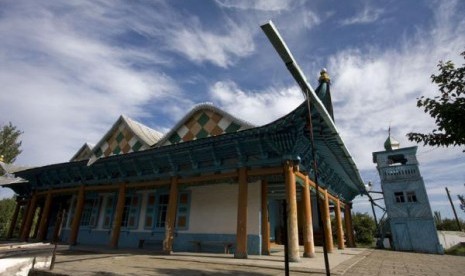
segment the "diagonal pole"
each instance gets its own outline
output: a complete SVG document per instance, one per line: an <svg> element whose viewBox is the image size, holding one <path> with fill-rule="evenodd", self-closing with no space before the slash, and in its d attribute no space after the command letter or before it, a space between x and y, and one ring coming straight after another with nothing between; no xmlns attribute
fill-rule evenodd
<svg viewBox="0 0 465 276"><path fill-rule="evenodd" d="M309 132L313 161L313 167L316 190L317 200L319 200L320 189L318 182L318 168L316 156L316 149L314 145L313 124L311 113L310 93L310 89L305 77L299 67L287 46L272 22L271 21L261 26L261 27L264 32L277 52L300 87L306 99L308 112L309 128L308 127ZM330 275L330 271L327 248L326 249L327 239L326 235L323 230L323 247L326 275ZM317 204L318 222L320 229L322 225L322 222L320 204Z"/></svg>

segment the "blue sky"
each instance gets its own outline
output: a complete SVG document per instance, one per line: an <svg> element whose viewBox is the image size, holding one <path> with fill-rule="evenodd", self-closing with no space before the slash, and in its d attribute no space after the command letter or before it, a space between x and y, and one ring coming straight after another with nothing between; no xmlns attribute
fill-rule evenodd
<svg viewBox="0 0 465 276"><path fill-rule="evenodd" d="M459 64L464 63L458 54L465 50L465 1L340 1L267 0L257 1L237 0L197 1L0 1L0 124L11 122L22 130L23 152L15 163L23 165L45 165L69 160L84 142L96 143L122 113L159 131L166 132L196 103L210 102L242 119L258 125L270 122L295 108L303 99L297 86L259 26L272 19L312 85L316 87L319 69L326 67L332 79L332 93L336 124L365 181L372 181L379 190L379 179L371 153L382 150L390 123L392 127L392 136L401 142L401 146L414 146L404 135L411 131L427 131L433 129L434 121L416 106L416 98L422 95L433 96L437 89L430 81L430 75L436 73L438 60L452 60ZM445 216L452 216L444 189L447 184L453 195L465 193L465 155L462 148L430 148L419 145L418 156L433 210L439 210ZM366 197L355 200L355 210L368 211ZM12 191L0 189L0 197L10 196Z"/></svg>

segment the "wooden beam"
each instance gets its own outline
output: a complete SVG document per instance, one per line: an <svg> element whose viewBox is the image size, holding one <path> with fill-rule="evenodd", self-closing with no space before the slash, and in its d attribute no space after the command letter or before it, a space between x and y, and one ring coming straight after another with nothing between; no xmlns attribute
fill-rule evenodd
<svg viewBox="0 0 465 276"><path fill-rule="evenodd" d="M297 209L296 186L296 181L294 169L293 165L291 161L287 161L284 165L285 181L286 192L287 208L287 220L288 246L289 262L296 262L300 261L298 229Z"/></svg>
<svg viewBox="0 0 465 276"><path fill-rule="evenodd" d="M296 172L296 176L300 178L303 181L307 181L304 179L308 178L309 183L310 187L316 188L316 184L305 174L300 172ZM328 199L334 203L338 200L338 196L337 195L333 195L329 193L328 194ZM319 187L320 194L323 194L325 190L327 191L328 190L324 188L320 186ZM341 208L343 208L345 207L345 203L344 202L340 202L341 206Z"/></svg>
<svg viewBox="0 0 465 276"><path fill-rule="evenodd" d="M15 209L12 217L10 221L9 229L6 238L8 239L12 238L14 230L16 226L18 216L21 205L21 201L17 200L16 203Z"/></svg>
<svg viewBox="0 0 465 276"><path fill-rule="evenodd" d="M236 172L231 172L227 173L213 174L207 175L203 175L191 177L183 178L178 179L178 184L194 184L197 182L211 181L218 180L229 179L238 177L238 173Z"/></svg>
<svg viewBox="0 0 465 276"><path fill-rule="evenodd" d="M30 205L28 209L27 215L25 219L26 219L24 228L21 234L21 241L28 241L32 224L36 209L38 195L37 197L36 192L34 192L33 196L32 196Z"/></svg>
<svg viewBox="0 0 465 276"><path fill-rule="evenodd" d="M281 176L284 172L283 168L281 167L271 167L269 168L257 168L249 169L247 174L252 177L257 176L261 176L272 175L281 174Z"/></svg>
<svg viewBox="0 0 465 276"><path fill-rule="evenodd" d="M322 218L323 224L324 232L325 230L326 244L327 252L332 254L333 250L333 240L332 235L331 222L329 206L329 199L327 190L325 188L324 193L324 199L321 201L322 205L323 215L323 220Z"/></svg>
<svg viewBox="0 0 465 276"><path fill-rule="evenodd" d="M72 245L76 245L78 236L79 228L83 210L85 198L85 186L81 185L79 189L78 195L77 198L77 203L74 211L74 215L71 227L71 230L69 240L69 244Z"/></svg>
<svg viewBox="0 0 465 276"><path fill-rule="evenodd" d="M347 247L356 247L354 236L354 232L353 228L351 212L351 204L346 204L345 207L344 213L344 217L346 228L346 235Z"/></svg>
<svg viewBox="0 0 465 276"><path fill-rule="evenodd" d="M247 249L247 214L248 192L247 169L244 167L240 168L238 173L239 177L238 190L238 204L237 219L236 242L236 249L234 257L240 259L244 259L248 258Z"/></svg>
<svg viewBox="0 0 465 276"><path fill-rule="evenodd" d="M311 199L310 186L308 176L305 180L305 184L302 188L302 199L304 206L304 223L303 230L304 248L304 252L303 256L309 258L315 257L315 252L313 232L313 227L311 203Z"/></svg>
<svg viewBox="0 0 465 276"><path fill-rule="evenodd" d="M126 188L126 184L124 183L120 183L119 185L118 194L118 198L114 220L112 232L111 234L110 247L114 248L118 248L118 245L121 228L122 221L123 217L123 213L125 205Z"/></svg>
<svg viewBox="0 0 465 276"><path fill-rule="evenodd" d="M22 218L20 230L19 235L19 237L21 240L23 233L26 223L28 214L31 204L32 198L28 198L27 201L26 205L23 209L22 214Z"/></svg>
<svg viewBox="0 0 465 276"><path fill-rule="evenodd" d="M263 179L261 185L261 223L262 245L262 255L270 255L271 250L270 249L270 228L268 208L268 183L266 179Z"/></svg>
<svg viewBox="0 0 465 276"><path fill-rule="evenodd" d="M335 216L337 227L337 233L338 245L338 249L344 249L344 235L342 223L341 211L340 200L337 200L335 208Z"/></svg>
<svg viewBox="0 0 465 276"><path fill-rule="evenodd" d="M48 226L48 219L50 211L50 209L52 201L52 193L49 191L46 198L44 205L44 209L43 209L40 221L37 223L40 223L37 237L39 241L42 241L46 239L47 230Z"/></svg>
<svg viewBox="0 0 465 276"><path fill-rule="evenodd" d="M163 252L168 255L172 253L172 248L174 240L174 233L176 217L177 206L178 196L178 185L176 177L172 177L171 180L170 190L167 213L165 221L165 237L163 243Z"/></svg>

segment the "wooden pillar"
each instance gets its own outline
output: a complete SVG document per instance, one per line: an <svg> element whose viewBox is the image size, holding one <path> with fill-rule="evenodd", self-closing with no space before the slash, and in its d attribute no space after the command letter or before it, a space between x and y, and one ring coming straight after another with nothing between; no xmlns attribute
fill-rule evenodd
<svg viewBox="0 0 465 276"><path fill-rule="evenodd" d="M261 185L261 222L262 244L262 255L270 255L270 226L269 222L268 203L268 183L266 179L263 179Z"/></svg>
<svg viewBox="0 0 465 276"><path fill-rule="evenodd" d="M118 245L121 228L122 221L125 204L126 184L124 183L119 184L118 199L116 207L116 213L113 222L113 226L111 238L110 243L110 247L114 248L118 248Z"/></svg>
<svg viewBox="0 0 465 276"><path fill-rule="evenodd" d="M305 179L305 184L302 190L302 198L304 209L304 221L303 232L304 248L304 252L303 256L309 258L315 257L314 239L313 234L312 210L311 207L311 197L309 181L308 176Z"/></svg>
<svg viewBox="0 0 465 276"><path fill-rule="evenodd" d="M346 228L346 235L347 247L356 247L353 228L352 222L351 209L351 203L346 203L345 206L345 212L344 217Z"/></svg>
<svg viewBox="0 0 465 276"><path fill-rule="evenodd" d="M41 221L44 207L43 204L41 206L37 206L38 210L39 209L37 216L37 223L36 223L32 236L33 240L34 239L37 237L39 228L40 221Z"/></svg>
<svg viewBox="0 0 465 276"><path fill-rule="evenodd" d="M65 210L64 210L61 205L57 214L52 237L52 241L53 243L57 243L60 239L61 229L62 223L64 219L65 215Z"/></svg>
<svg viewBox="0 0 465 276"><path fill-rule="evenodd" d="M25 218L25 223L24 228L21 234L21 241L28 241L32 224L36 209L37 199L37 195L35 191L31 199L31 201L29 207L27 211L27 215Z"/></svg>
<svg viewBox="0 0 465 276"><path fill-rule="evenodd" d="M322 204L323 205L321 209L324 211L322 213L323 217L322 219L323 223L323 227L325 232L326 240L326 246L328 254L333 252L333 241L331 225L331 221L329 205L329 199L327 189L324 189L324 198Z"/></svg>
<svg viewBox="0 0 465 276"><path fill-rule="evenodd" d="M284 166L285 180L286 195L287 203L287 228L288 238L287 242L288 246L289 262L296 262L300 261L298 230L297 210L296 187L296 183L294 169L293 165L291 161L287 161Z"/></svg>
<svg viewBox="0 0 465 276"><path fill-rule="evenodd" d="M236 242L236 249L234 257L240 259L245 259L248 257L247 250L247 209L248 197L247 168L243 167L239 169L238 176L238 204L237 219Z"/></svg>
<svg viewBox="0 0 465 276"><path fill-rule="evenodd" d="M177 210L178 192L178 185L176 176L171 178L170 192L169 197L167 214L165 222L165 237L163 243L163 250L165 254L171 254L174 240L174 233L176 217Z"/></svg>
<svg viewBox="0 0 465 276"><path fill-rule="evenodd" d="M31 202L32 201L31 198L28 198L25 206L22 211L21 228L20 226L19 237L21 239L23 231L24 231L25 226L27 218L28 213L30 208Z"/></svg>
<svg viewBox="0 0 465 276"><path fill-rule="evenodd" d="M52 201L52 194L50 190L47 194L40 220L38 221L39 225L39 228L37 237L39 241L42 241L46 239L46 235L48 226L48 219L51 205Z"/></svg>
<svg viewBox="0 0 465 276"><path fill-rule="evenodd" d="M69 239L69 244L72 245L76 245L78 236L79 228L83 210L85 198L85 189L84 185L81 185L78 192L77 201L71 226L71 231Z"/></svg>
<svg viewBox="0 0 465 276"><path fill-rule="evenodd" d="M16 204L14 212L10 222L9 229L6 238L8 239L12 238L14 230L16 226L18 216L21 205L21 201L17 199L16 202Z"/></svg>
<svg viewBox="0 0 465 276"><path fill-rule="evenodd" d="M342 223L342 219L340 205L340 201L338 197L337 199L335 209L335 216L337 227L337 233L338 245L338 249L343 249L345 248L344 243L344 235Z"/></svg>

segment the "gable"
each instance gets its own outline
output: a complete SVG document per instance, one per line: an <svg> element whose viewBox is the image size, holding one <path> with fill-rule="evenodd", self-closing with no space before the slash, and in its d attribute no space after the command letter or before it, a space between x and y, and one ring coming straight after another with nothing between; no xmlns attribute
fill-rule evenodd
<svg viewBox="0 0 465 276"><path fill-rule="evenodd" d="M219 109L209 104L201 104L192 110L160 141L159 145L162 146L180 143L193 140L235 132L250 128L252 125L234 117Z"/></svg>
<svg viewBox="0 0 465 276"><path fill-rule="evenodd" d="M70 160L70 162L77 161L86 160L90 158L91 158L93 152L92 151L92 147L90 144L86 143L75 153L75 154Z"/></svg>
<svg viewBox="0 0 465 276"><path fill-rule="evenodd" d="M93 151L96 157L104 157L121 154L148 149L149 147L142 139L138 138L132 130L123 120L119 120L119 124L111 129L104 138L97 146Z"/></svg>

